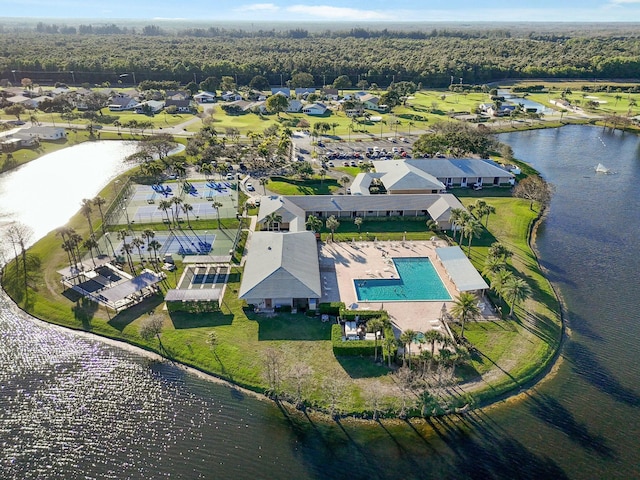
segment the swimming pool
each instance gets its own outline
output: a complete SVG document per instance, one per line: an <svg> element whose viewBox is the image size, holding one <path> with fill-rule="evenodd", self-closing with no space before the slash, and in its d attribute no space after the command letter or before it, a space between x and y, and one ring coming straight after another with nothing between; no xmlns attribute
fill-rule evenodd
<svg viewBox="0 0 640 480"><path fill-rule="evenodd" d="M358 301L450 301L451 297L429 258L425 257L414 257L410 258L392 258L399 278L389 279L354 279L354 284Z"/></svg>

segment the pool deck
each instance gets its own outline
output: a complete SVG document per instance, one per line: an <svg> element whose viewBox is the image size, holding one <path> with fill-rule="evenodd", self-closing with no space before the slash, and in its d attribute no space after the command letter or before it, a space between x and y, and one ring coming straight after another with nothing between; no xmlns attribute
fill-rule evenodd
<svg viewBox="0 0 640 480"><path fill-rule="evenodd" d="M323 288L322 302L330 302L343 301L348 308L356 304L358 310L386 310L389 314L397 334L408 329L423 332L433 329L444 331L444 326L439 320L444 303L450 312L452 301L400 301L368 302L358 301L353 279L397 278L397 274L390 259L398 257L429 257L452 298L458 297L459 292L436 257L435 248L447 245L442 241L424 241L348 242L328 242L320 245L319 250ZM335 272L329 265L335 264Z"/></svg>

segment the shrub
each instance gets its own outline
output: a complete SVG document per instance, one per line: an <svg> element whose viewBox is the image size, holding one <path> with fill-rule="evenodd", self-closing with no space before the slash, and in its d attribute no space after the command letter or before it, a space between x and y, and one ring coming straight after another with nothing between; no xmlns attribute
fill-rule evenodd
<svg viewBox="0 0 640 480"><path fill-rule="evenodd" d="M324 314L336 316L340 315L341 310L345 309L345 304L342 302L332 302L328 303L319 303L319 313Z"/></svg>
<svg viewBox="0 0 640 480"><path fill-rule="evenodd" d="M332 325L332 343L333 351L335 356L374 356L375 342L372 340L356 340L342 341L342 332L341 325L337 324Z"/></svg>

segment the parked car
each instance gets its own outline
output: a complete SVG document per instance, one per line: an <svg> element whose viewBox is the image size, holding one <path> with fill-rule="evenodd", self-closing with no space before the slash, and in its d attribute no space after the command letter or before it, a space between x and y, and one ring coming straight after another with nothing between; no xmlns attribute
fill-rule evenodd
<svg viewBox="0 0 640 480"><path fill-rule="evenodd" d="M354 160L353 159L350 163L350 166L355 167L357 166L357 162Z"/></svg>
<svg viewBox="0 0 640 480"><path fill-rule="evenodd" d="M229 180L234 180L235 177L233 173L228 173L226 176L226 180L231 181Z"/></svg>
<svg viewBox="0 0 640 480"><path fill-rule="evenodd" d="M255 191L255 187L253 186L251 182L247 182L246 185L246 189L251 192Z"/></svg>
<svg viewBox="0 0 640 480"><path fill-rule="evenodd" d="M335 165L333 161L330 161L326 164L330 167L334 167Z"/></svg>

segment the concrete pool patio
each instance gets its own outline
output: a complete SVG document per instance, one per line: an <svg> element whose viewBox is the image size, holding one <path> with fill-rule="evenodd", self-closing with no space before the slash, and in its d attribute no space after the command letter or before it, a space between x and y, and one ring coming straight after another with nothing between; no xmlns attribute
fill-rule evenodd
<svg viewBox="0 0 640 480"><path fill-rule="evenodd" d="M437 258L435 248L448 246L443 240L431 241L420 241L339 242L327 242L319 246L319 256L322 284L322 302L344 302L346 306L361 310L386 310L396 330L396 335L408 329L423 332L433 329L445 332L447 327L440 321L443 304L450 310L454 301L358 301L353 279L398 278L390 259L402 257L426 257L430 259L444 285L454 300L460 293ZM489 305L483 302L482 313L484 319L494 317Z"/></svg>

